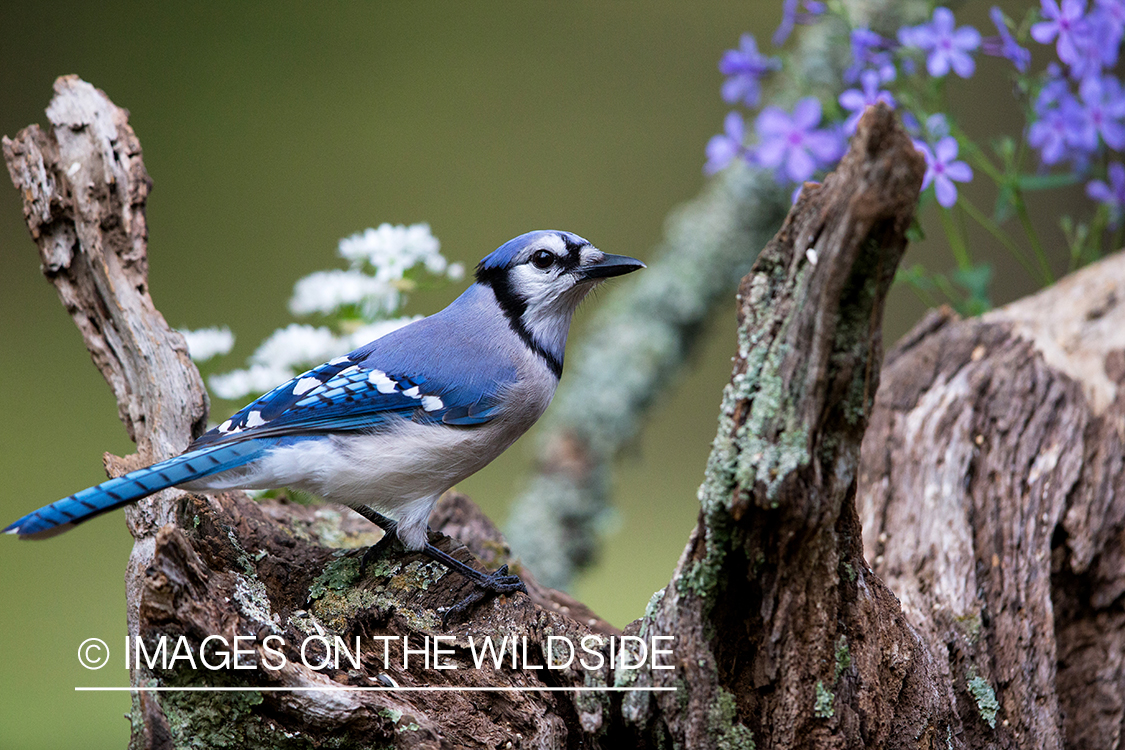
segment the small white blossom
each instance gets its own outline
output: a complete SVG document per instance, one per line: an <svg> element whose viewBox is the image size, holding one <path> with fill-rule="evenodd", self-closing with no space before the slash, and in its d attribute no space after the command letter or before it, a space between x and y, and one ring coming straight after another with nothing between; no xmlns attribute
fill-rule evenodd
<svg viewBox="0 0 1125 750"><path fill-rule="evenodd" d="M402 279L406 271L418 264L439 264L444 268L445 260L440 255L440 243L431 233L429 225L424 223L407 226L384 223L376 229L369 228L364 232L341 240L339 244L339 254L352 263L354 267L367 263L375 269L376 278L386 281Z"/></svg>
<svg viewBox="0 0 1125 750"><path fill-rule="evenodd" d="M230 400L241 399L247 396L264 393L293 376L292 371L285 368L256 364L248 368L212 376L207 380L212 392L217 397Z"/></svg>
<svg viewBox="0 0 1125 750"><path fill-rule="evenodd" d="M381 318L394 314L405 304L405 293L414 288L414 279L406 279L406 273L420 266L429 274L459 281L466 273L464 264L448 262L440 253L440 243L432 234L428 224L397 225L385 224L342 239L339 244L339 255L349 262L351 268L316 272L298 281L288 306L293 315L321 314L329 318L346 306L356 306L364 324L356 328L357 321L350 316L338 318L333 324L338 333L327 327L292 324L275 332L261 344L251 357L247 368L211 377L209 383L214 394L223 399L237 399L266 392L293 377L299 372L357 348L421 318L417 316L386 320ZM223 352L228 351L233 341L232 337ZM194 356L196 348L188 344Z"/></svg>
<svg viewBox="0 0 1125 750"><path fill-rule="evenodd" d="M316 272L299 280L295 286L293 296L289 303L289 309L295 315L305 315L316 313L328 315L347 305L361 306L366 316L394 311L400 305L400 293L395 287L357 270L330 270Z"/></svg>
<svg viewBox="0 0 1125 750"><path fill-rule="evenodd" d="M339 341L330 329L323 327L314 327L309 325L291 324L285 328L277 330L266 339L251 356L250 361L252 365L261 365L281 370L304 365L317 365L342 353Z"/></svg>
<svg viewBox="0 0 1125 750"><path fill-rule="evenodd" d="M234 343L234 335L228 327L212 327L195 330L177 329L184 337L187 344L189 355L194 362L202 362L217 356L229 353Z"/></svg>

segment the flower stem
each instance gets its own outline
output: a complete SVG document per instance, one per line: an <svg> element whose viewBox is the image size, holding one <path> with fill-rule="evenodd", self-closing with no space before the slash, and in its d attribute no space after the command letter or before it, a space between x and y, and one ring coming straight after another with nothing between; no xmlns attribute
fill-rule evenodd
<svg viewBox="0 0 1125 750"><path fill-rule="evenodd" d="M1030 242L1037 261L1040 267L1045 285L1053 284L1056 278L1052 272L1045 253L1040 243L1036 232L1031 222L1023 196L1022 191L1017 188L1013 194L1013 199L1020 222Z"/></svg>
<svg viewBox="0 0 1125 750"><path fill-rule="evenodd" d="M969 216L979 224L1004 246L1032 277L1040 276L1040 272L1024 253L999 226L964 197L960 196L958 202Z"/></svg>
<svg viewBox="0 0 1125 750"><path fill-rule="evenodd" d="M951 210L941 207L940 212L943 228L948 238L953 255L959 269L964 271L971 270L972 264L967 247L961 234L954 222Z"/></svg>

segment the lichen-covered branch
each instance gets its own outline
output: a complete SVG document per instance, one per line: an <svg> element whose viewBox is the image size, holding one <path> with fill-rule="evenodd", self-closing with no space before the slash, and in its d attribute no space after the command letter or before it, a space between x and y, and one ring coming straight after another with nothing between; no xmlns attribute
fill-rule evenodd
<svg viewBox="0 0 1125 750"><path fill-rule="evenodd" d="M42 269L81 332L91 357L114 393L122 422L138 447L138 455L127 461L106 455L107 467L113 475L181 453L206 424L208 401L199 373L190 361L183 337L168 326L148 295L147 227L144 208L151 182L143 164L140 143L127 121L129 113L115 106L104 93L73 75L55 81L55 95L46 113L52 128L47 132L32 124L13 139L3 138L3 153L12 181L21 192L26 223L39 248ZM169 490L146 498L126 509L126 517L135 541L126 578L129 607L127 615L130 635L138 634L138 608L140 575L152 562L155 532L172 519L177 490Z"/></svg>

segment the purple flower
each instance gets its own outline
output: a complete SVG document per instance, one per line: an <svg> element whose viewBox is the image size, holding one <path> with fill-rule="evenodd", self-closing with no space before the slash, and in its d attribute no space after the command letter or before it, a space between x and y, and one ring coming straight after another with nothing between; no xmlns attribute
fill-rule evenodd
<svg viewBox="0 0 1125 750"><path fill-rule="evenodd" d="M1073 60L1067 60L1071 77L1077 80L1093 75L1099 75L1103 69L1116 67L1120 45L1125 34L1125 3L1120 0L1096 0L1094 8L1073 27L1071 36L1075 53Z"/></svg>
<svg viewBox="0 0 1125 750"><path fill-rule="evenodd" d="M758 51L754 37L750 34L743 34L740 39L740 47L736 50L726 50L719 63L719 71L730 77L722 84L722 98L729 103L743 102L747 107L757 107L760 97L760 79L766 74L781 67L778 58L762 56Z"/></svg>
<svg viewBox="0 0 1125 750"><path fill-rule="evenodd" d="M950 135L950 127L946 116L942 113L935 113L927 118L925 125L926 130L931 140L939 140Z"/></svg>
<svg viewBox="0 0 1125 750"><path fill-rule="evenodd" d="M1086 192L1091 199L1107 205L1110 211L1111 225L1115 227L1119 225L1125 211L1125 165L1119 162L1111 162L1108 167L1108 174L1109 184L1100 180L1094 180L1087 184Z"/></svg>
<svg viewBox="0 0 1125 750"><path fill-rule="evenodd" d="M1028 131L1028 143L1039 150L1041 161L1050 166L1068 157L1079 163L1084 162L1089 151L1096 146L1096 130L1091 143L1091 130L1084 110L1068 89L1052 90L1051 96L1040 95L1036 103L1037 120L1032 123Z"/></svg>
<svg viewBox="0 0 1125 750"><path fill-rule="evenodd" d="M772 37L773 44L780 47L784 44L796 24L807 24L812 22L826 11L826 4L815 0L804 0L804 12L798 12L799 0L783 0L783 16L782 21Z"/></svg>
<svg viewBox="0 0 1125 750"><path fill-rule="evenodd" d="M712 136L705 149L707 161L704 167L704 174L713 174L721 170L731 163L735 158L747 154L744 145L745 125L741 114L733 110L726 117L724 121L724 134Z"/></svg>
<svg viewBox="0 0 1125 750"><path fill-rule="evenodd" d="M882 82L887 82L895 79L896 73L890 49L891 41L866 28L858 28L851 31L850 38L852 61L843 76L845 83L857 83L864 70L875 69L878 73Z"/></svg>
<svg viewBox="0 0 1125 750"><path fill-rule="evenodd" d="M1053 62L1048 64L1045 81L1039 94L1035 105L1037 110L1044 109L1050 105L1058 103L1071 96L1070 85L1063 75L1060 66Z"/></svg>
<svg viewBox="0 0 1125 750"><path fill-rule="evenodd" d="M959 147L956 139L948 135L938 142L932 151L924 142L915 141L914 146L923 153L926 159L927 167L922 186L923 191L932 183L934 187L937 200L942 207L950 209L957 201L957 189L953 182L970 182L974 176L968 164L962 161L954 161L958 153Z"/></svg>
<svg viewBox="0 0 1125 750"><path fill-rule="evenodd" d="M821 120L821 105L815 97L807 97L797 102L792 115L776 107L765 107L756 119L756 129L760 140L754 151L754 163L767 168L775 168L791 181L798 183L808 179L819 167L831 165L842 154L842 144L839 135L829 129L815 129Z"/></svg>
<svg viewBox="0 0 1125 750"><path fill-rule="evenodd" d="M938 7L934 11L931 23L913 27L905 27L899 30L899 40L905 46L917 47L927 52L927 70L932 77L944 77L951 69L962 78L971 77L975 70L975 63L969 53L977 49L981 43L981 35L976 29L970 26L955 27L954 15L948 8Z"/></svg>
<svg viewBox="0 0 1125 750"><path fill-rule="evenodd" d="M1007 20L998 6L993 6L990 10L990 16L998 31L998 37L988 37L982 40L982 51L986 54L998 57L1003 57L1011 61L1020 73L1025 73L1030 65L1031 56L1030 51L1019 45L1011 35Z"/></svg>
<svg viewBox="0 0 1125 750"><path fill-rule="evenodd" d="M862 89L849 89L841 93L838 99L840 106L852 113L844 123L844 132L850 134L854 132L859 119L867 107L882 101L893 109L896 105L895 99L891 93L885 90L880 90L880 74L874 70L867 70L863 72L861 81Z"/></svg>
<svg viewBox="0 0 1125 750"><path fill-rule="evenodd" d="M1092 75L1097 75L1101 73L1105 56L1103 52L1103 45L1107 44L1106 33L1112 30L1108 27L1100 27L1092 23L1094 16L1086 16L1082 28L1077 30L1072 34L1072 38L1076 52L1076 56L1069 64L1069 72L1072 79L1079 80Z"/></svg>
<svg viewBox="0 0 1125 750"><path fill-rule="evenodd" d="M1056 48L1059 59L1069 65L1073 65L1080 60L1076 35L1086 34L1086 22L1084 18L1086 6L1085 0L1062 0L1061 6L1054 0L1041 0L1041 13L1045 20L1032 25L1030 33L1033 39L1040 44L1048 44L1057 37Z"/></svg>
<svg viewBox="0 0 1125 750"><path fill-rule="evenodd" d="M1111 148L1119 151L1125 149L1125 103L1125 94L1120 83L1114 76L1090 76L1084 79L1080 86L1080 96L1082 100L1086 126L1083 135L1083 145L1091 152L1097 149L1097 134L1101 135L1102 140Z"/></svg>
<svg viewBox="0 0 1125 750"><path fill-rule="evenodd" d="M1095 0L1095 7L1087 17L1091 26L1099 31L1098 46L1102 55L1102 64L1108 68L1114 67L1117 63L1118 54L1120 45L1125 35L1125 3L1120 0Z"/></svg>

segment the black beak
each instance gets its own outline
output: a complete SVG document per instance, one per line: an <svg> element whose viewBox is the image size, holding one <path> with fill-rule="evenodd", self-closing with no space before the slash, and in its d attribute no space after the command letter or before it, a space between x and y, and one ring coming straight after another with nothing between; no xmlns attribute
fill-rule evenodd
<svg viewBox="0 0 1125 750"><path fill-rule="evenodd" d="M623 275L646 267L644 263L631 257L621 255L605 254L601 260L589 266L581 267L580 272L583 280L600 279Z"/></svg>

